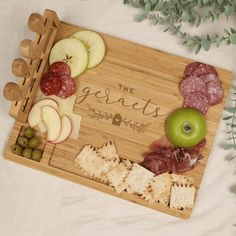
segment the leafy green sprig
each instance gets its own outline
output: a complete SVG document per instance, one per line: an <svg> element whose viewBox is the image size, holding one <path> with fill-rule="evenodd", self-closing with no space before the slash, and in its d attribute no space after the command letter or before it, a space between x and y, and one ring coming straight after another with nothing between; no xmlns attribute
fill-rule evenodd
<svg viewBox="0 0 236 236"><path fill-rule="evenodd" d="M195 48L195 53L198 53L202 48L207 52L214 43L218 48L223 41L228 45L232 44L236 44L236 29L232 28L228 29L224 29L224 33L221 35L216 34L213 36L208 35L201 37L195 35L193 36L187 33L182 31L182 26L185 24L189 24L198 27L204 22L211 20L212 22L218 20L221 15L224 15L228 20L228 17L236 13L236 0L173 0L169 1L165 0L124 0L124 4L128 4L134 7L141 9L141 13L136 16L136 21L140 22L146 19L149 19L155 25L159 24L167 27L163 32L169 31L173 34L178 35L181 39L183 44L187 45L188 47Z"/></svg>
<svg viewBox="0 0 236 236"><path fill-rule="evenodd" d="M224 108L227 113L227 115L223 117L223 122L224 120L227 127L226 136L227 134L226 142L225 142L221 145L224 150L236 150L236 87L233 87L232 99L231 100L232 105L228 107ZM236 155L232 157L231 160L235 158L236 156Z"/></svg>

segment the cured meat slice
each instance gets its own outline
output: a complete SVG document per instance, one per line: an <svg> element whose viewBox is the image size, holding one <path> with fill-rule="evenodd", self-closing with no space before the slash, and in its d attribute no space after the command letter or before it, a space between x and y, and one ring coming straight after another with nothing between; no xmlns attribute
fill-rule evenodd
<svg viewBox="0 0 236 236"><path fill-rule="evenodd" d="M207 84L210 82L214 82L219 85L220 85L220 81L217 75L215 74L210 73L212 74L201 75L199 78L203 79L201 80L203 81Z"/></svg>
<svg viewBox="0 0 236 236"><path fill-rule="evenodd" d="M166 172L171 172L177 174L181 174L194 168L198 162L200 160L204 157L201 153L206 144L205 137L201 142L195 146L190 148L180 148L172 146L167 145L163 145L163 137L153 143L150 147L151 151L144 154L144 161L140 164L151 171L156 174L159 175Z"/></svg>
<svg viewBox="0 0 236 236"><path fill-rule="evenodd" d="M205 94L197 92L189 94L184 98L183 107L186 108L194 108L198 110L204 114L207 112L209 107L208 100L207 96Z"/></svg>
<svg viewBox="0 0 236 236"><path fill-rule="evenodd" d="M205 94L206 90L206 85L204 81L200 78L196 76L190 76L183 80L182 81L179 87L179 90L182 96L187 96L191 93L200 92L204 94Z"/></svg>
<svg viewBox="0 0 236 236"><path fill-rule="evenodd" d="M140 164L144 167L151 171L157 175L159 175L161 174L169 171L167 163L167 160L165 155L158 154L154 152L149 152L144 155L144 161L141 163Z"/></svg>
<svg viewBox="0 0 236 236"><path fill-rule="evenodd" d="M150 150L155 152L156 151L160 149L161 148L165 148L167 149L173 146L166 136L167 135L163 135L161 138L155 141L149 146Z"/></svg>
<svg viewBox="0 0 236 236"><path fill-rule="evenodd" d="M61 75L71 75L71 72L70 68L65 62L61 61L56 61L58 62L55 62L49 66L48 71L48 73L56 74L60 76Z"/></svg>
<svg viewBox="0 0 236 236"><path fill-rule="evenodd" d="M218 78L218 75L214 67L210 65L202 63L200 63L191 74L191 75L195 75L199 77L203 75L211 74L215 74Z"/></svg>
<svg viewBox="0 0 236 236"><path fill-rule="evenodd" d="M185 69L183 77L184 78L191 76L195 70L201 63L199 62L195 62L188 64L185 68Z"/></svg>
<svg viewBox="0 0 236 236"><path fill-rule="evenodd" d="M59 77L61 81L62 85L60 90L56 95L64 99L70 96L75 92L76 86L74 80L68 75L63 75Z"/></svg>
<svg viewBox="0 0 236 236"><path fill-rule="evenodd" d="M221 102L223 98L223 94L224 94L223 90L220 84L219 84L214 81L210 81L207 85L207 89L206 93L208 100L208 104L211 105L215 105Z"/></svg>
<svg viewBox="0 0 236 236"><path fill-rule="evenodd" d="M44 74L40 82L40 87L43 93L48 96L57 94L60 90L62 86L62 83L60 78L56 75L49 73L45 73L47 74Z"/></svg>

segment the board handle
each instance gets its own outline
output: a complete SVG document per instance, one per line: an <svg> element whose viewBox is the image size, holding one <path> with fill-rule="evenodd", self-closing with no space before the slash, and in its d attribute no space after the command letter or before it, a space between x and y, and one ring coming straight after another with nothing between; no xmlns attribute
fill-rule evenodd
<svg viewBox="0 0 236 236"><path fill-rule="evenodd" d="M29 69L27 63L24 59L20 58L18 58L14 60L12 64L12 72L15 76L19 77L23 77L25 78L29 77L30 74Z"/></svg>
<svg viewBox="0 0 236 236"><path fill-rule="evenodd" d="M44 20L43 16L37 13L32 13L29 18L28 21L28 26L30 29L30 30L34 32L42 35L45 34L46 29L44 24Z"/></svg>
<svg viewBox="0 0 236 236"><path fill-rule="evenodd" d="M24 39L21 43L20 46L20 50L23 57L31 59L35 59L36 57L36 55L35 50L33 45L33 41L28 39Z"/></svg>
<svg viewBox="0 0 236 236"><path fill-rule="evenodd" d="M5 85L4 89L3 94L6 99L10 101L21 101L23 99L23 95L19 85L13 82L9 82Z"/></svg>

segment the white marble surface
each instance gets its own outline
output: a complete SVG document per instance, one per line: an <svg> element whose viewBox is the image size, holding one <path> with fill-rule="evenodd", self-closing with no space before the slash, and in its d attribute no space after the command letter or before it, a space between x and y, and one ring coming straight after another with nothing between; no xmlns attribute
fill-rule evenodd
<svg viewBox="0 0 236 236"><path fill-rule="evenodd" d="M174 36L162 32L160 28L153 27L147 22L139 23L133 22L133 17L137 10L124 5L122 0L31 0L0 0L0 14L1 18L0 25L1 32L0 37L0 65L1 71L0 90L0 123L1 127L0 142L1 157L0 162L0 236L66 236L89 235L156 235L227 236L236 235L236 227L232 227L236 222L236 197L230 193L229 188L236 180L234 173L235 169L235 162L226 162L223 157L228 153L219 149L218 144L224 137L223 133L224 127L222 122L219 128L215 144L212 150L200 190L191 219L185 221L96 191L14 163L4 160L2 156L2 151L8 137L14 121L7 115L10 104L3 99L2 92L5 83L15 79L11 72L11 63L13 59L20 56L18 45L22 39L33 36L27 27L28 16L33 12L42 13L46 7L56 10L61 20L76 24L156 48L213 64L225 68L236 71L236 46L214 48L208 52L203 52L195 55L180 44ZM222 26L230 24L223 21L213 26L207 25L197 31L201 33L219 31ZM234 18L230 23L236 23Z"/></svg>

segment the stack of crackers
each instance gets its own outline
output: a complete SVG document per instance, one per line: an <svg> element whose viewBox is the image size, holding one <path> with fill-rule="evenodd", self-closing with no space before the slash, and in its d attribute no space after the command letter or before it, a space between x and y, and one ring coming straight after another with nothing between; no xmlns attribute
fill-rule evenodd
<svg viewBox="0 0 236 236"><path fill-rule="evenodd" d="M83 169L84 172L91 177L96 180L109 185L113 187L118 194L124 191L130 194L135 194L139 196L149 203L157 204L175 209L182 210L192 208L194 203L196 189L193 184L193 178L182 175L178 175L167 173L162 174L157 176L137 163L133 163L127 159L121 159L113 142L109 142L98 148L94 147L91 145L85 145L74 161L76 165Z"/></svg>

